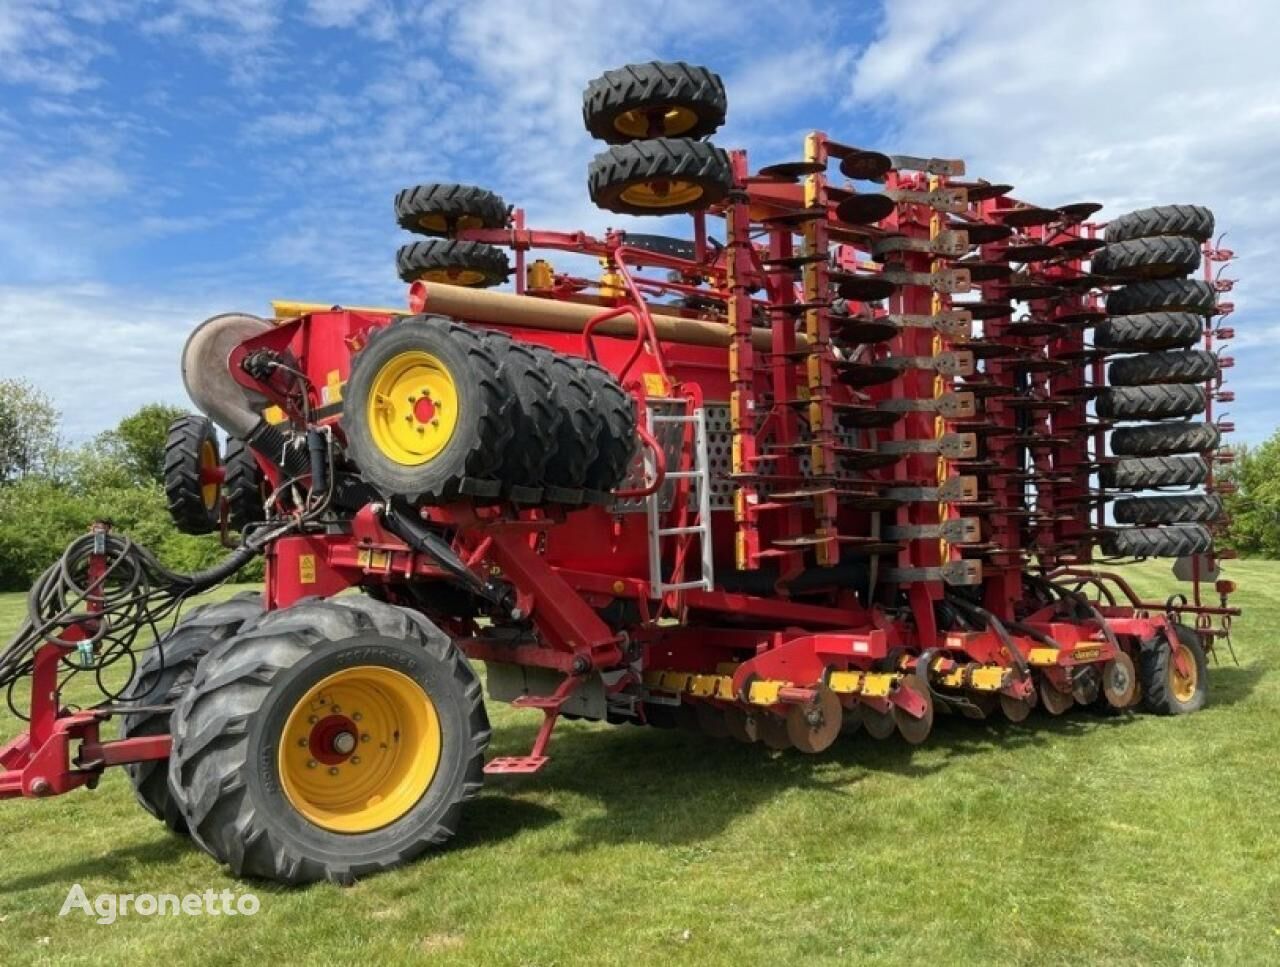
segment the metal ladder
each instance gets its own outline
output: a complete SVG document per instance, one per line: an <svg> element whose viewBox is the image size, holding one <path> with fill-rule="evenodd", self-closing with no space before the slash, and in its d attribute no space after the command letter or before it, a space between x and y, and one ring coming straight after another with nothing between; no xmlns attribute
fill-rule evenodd
<svg viewBox="0 0 1280 967"><path fill-rule="evenodd" d="M655 413L651 404L646 413L649 430L656 440L661 438L654 428L662 424L692 425L694 433L693 446L694 466L685 470L682 465L667 471L664 479L677 482L673 492L672 511L678 511L677 499L687 508L688 494L683 495L678 481L688 480L696 495L697 507L694 522L663 528L661 505L663 487L646 497L651 597L660 598L669 592L698 589L708 591L714 587L710 498L710 478L705 410L701 406L687 413L689 401L681 398L650 398L649 403L670 406L674 404L685 408L685 414ZM666 583L662 571L664 538L677 538L676 560L682 559L682 546L695 537L700 544L701 578L694 580L682 581L677 574L673 583ZM646 473L652 474L656 472L651 455L646 454ZM682 434L680 452L684 453L684 438Z"/></svg>

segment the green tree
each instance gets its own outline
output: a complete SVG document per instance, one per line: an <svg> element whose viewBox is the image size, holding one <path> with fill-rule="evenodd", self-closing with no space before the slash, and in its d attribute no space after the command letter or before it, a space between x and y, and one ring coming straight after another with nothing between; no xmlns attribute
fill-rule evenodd
<svg viewBox="0 0 1280 967"><path fill-rule="evenodd" d="M32 474L52 472L60 448L59 427L60 414L50 397L24 379L0 379L0 483L24 478Z"/></svg>
<svg viewBox="0 0 1280 967"><path fill-rule="evenodd" d="M1258 447L1235 447L1235 460L1224 468L1219 477L1235 485L1237 491L1225 497L1226 509L1231 519L1226 542L1242 554L1280 559L1280 429Z"/></svg>
<svg viewBox="0 0 1280 967"><path fill-rule="evenodd" d="M130 479L138 483L162 483L165 446L168 428L172 422L187 412L183 408L159 403L146 404L134 413L122 419L115 429L100 435L98 442L99 448L114 456Z"/></svg>

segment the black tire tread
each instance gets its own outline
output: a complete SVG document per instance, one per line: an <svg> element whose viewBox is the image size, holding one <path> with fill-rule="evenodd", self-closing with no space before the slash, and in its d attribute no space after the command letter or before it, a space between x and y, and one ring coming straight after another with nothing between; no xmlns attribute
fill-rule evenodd
<svg viewBox="0 0 1280 967"><path fill-rule="evenodd" d="M1102 390L1096 401L1097 416L1110 420L1155 420L1196 415L1204 411L1206 403L1203 389L1197 385L1176 384L1127 387L1109 387Z"/></svg>
<svg viewBox="0 0 1280 967"><path fill-rule="evenodd" d="M414 858L431 845L445 841L455 833L463 802L476 796L482 785L484 754L491 736L480 682L461 652L421 615L362 595L325 600L310 600L268 614L236 636L213 648L200 663L192 682L173 714L174 745L170 776L170 789L195 841L239 876L255 876L293 886L323 880L346 884L362 876L398 866ZM249 724L279 674L307 655L316 645L371 633L399 640L416 640L434 659L445 664L468 703L469 739L464 782L431 833L399 849L393 857L333 865L294 850L257 817L247 786Z"/></svg>
<svg viewBox="0 0 1280 967"><path fill-rule="evenodd" d="M570 358L540 346L533 346L533 350L556 385L556 397L563 414L557 433L556 459L547 466L545 480L550 485L571 490L579 490L586 487L588 475L598 456L603 416L598 410L595 391L582 372Z"/></svg>
<svg viewBox="0 0 1280 967"><path fill-rule="evenodd" d="M498 472L508 492L512 486L539 489L544 485L548 466L558 460L559 430L565 416L558 398L557 384L541 363L540 356L531 345L513 339L506 333L494 330L484 334L493 346L499 369L499 375L511 394L513 402L511 418L515 431Z"/></svg>
<svg viewBox="0 0 1280 967"><path fill-rule="evenodd" d="M1208 464L1202 456L1197 454L1171 456L1122 458L1099 468L1099 479L1107 489L1128 489L1137 490L1150 488L1197 485L1206 481L1208 474Z"/></svg>
<svg viewBox="0 0 1280 967"><path fill-rule="evenodd" d="M1147 312L1130 315L1111 316L1100 323L1095 330L1094 343L1097 348L1115 351L1152 351L1188 348L1199 342L1203 338L1204 318L1193 312Z"/></svg>
<svg viewBox="0 0 1280 967"><path fill-rule="evenodd" d="M597 456L588 469L585 484L587 489L602 492L609 492L616 488L626 477L636 445L636 409L634 400L608 371L597 363L583 358L572 357L571 362L577 367L594 391L597 411L601 416L597 445Z"/></svg>
<svg viewBox="0 0 1280 967"><path fill-rule="evenodd" d="M1204 383L1217 378L1221 372L1217 356L1210 351L1199 349L1190 349L1177 351L1148 353L1115 360L1109 365L1108 380L1113 386L1143 386L1159 384Z"/></svg>
<svg viewBox="0 0 1280 967"><path fill-rule="evenodd" d="M1203 243L1212 237L1215 225L1214 215L1210 209L1197 205L1164 205L1135 210L1112 220L1105 228L1104 239L1109 243L1160 236L1186 236Z"/></svg>
<svg viewBox="0 0 1280 967"><path fill-rule="evenodd" d="M1094 274L1116 278L1135 279L1165 279L1185 276L1200 266L1201 255L1199 245L1194 239L1178 236L1159 236L1148 238L1136 238L1108 244L1091 256L1091 270Z"/></svg>
<svg viewBox="0 0 1280 967"><path fill-rule="evenodd" d="M1180 279L1135 282L1114 290L1106 296L1106 310L1109 315L1117 316L1153 312L1191 312L1206 316L1214 315L1217 311L1216 291L1211 283L1202 280Z"/></svg>
<svg viewBox="0 0 1280 967"><path fill-rule="evenodd" d="M1136 525L1209 523L1223 520L1224 508L1221 498L1213 494L1187 494L1183 495L1147 495L1131 497L1116 501L1113 507L1114 520L1119 524Z"/></svg>
<svg viewBox="0 0 1280 967"><path fill-rule="evenodd" d="M685 138L656 138L616 145L596 155L588 169L588 188L591 199L598 207L621 214L644 215L663 215L703 209L722 200L732 187L732 170L727 153L712 144ZM704 188L701 196L685 204L666 208L653 208L632 205L621 198L622 190L635 183L657 179L676 179L700 184Z"/></svg>
<svg viewBox="0 0 1280 967"><path fill-rule="evenodd" d="M423 235L447 237L459 228L502 228L506 225L508 208L503 199L495 193L476 186L452 183L428 183L405 188L396 194L394 205L396 221L403 229ZM421 219L428 216L442 216L446 222L446 229L442 231L424 226Z"/></svg>
<svg viewBox="0 0 1280 967"><path fill-rule="evenodd" d="M223 494L227 502L229 528L242 533L247 526L263 521L266 515L262 491L263 475L260 467L250 450L243 441L233 437L228 439L224 459Z"/></svg>
<svg viewBox="0 0 1280 967"><path fill-rule="evenodd" d="M1211 551L1213 544L1212 535L1208 528L1200 524L1169 524L1160 526L1114 528L1105 533L1102 539L1103 552L1110 557L1179 557Z"/></svg>
<svg viewBox="0 0 1280 967"><path fill-rule="evenodd" d="M727 96L721 76L706 68L682 62L653 62L628 65L605 73L589 82L583 96L583 120L587 131L594 137L611 144L625 143L633 138L614 127L614 120L618 115L634 110L664 105L685 107L699 117L693 128L679 133L680 137L698 139L713 133L724 121L727 108Z"/></svg>
<svg viewBox="0 0 1280 967"><path fill-rule="evenodd" d="M188 414L177 419L170 425L166 439L163 467L163 483L168 511L177 529L186 534L198 535L212 533L219 528L219 515L217 506L210 510L205 504L200 480L202 447L206 441L211 441L217 450L217 441L212 422L204 415Z"/></svg>
<svg viewBox="0 0 1280 967"><path fill-rule="evenodd" d="M410 283L422 278L428 272L469 270L482 273L483 280L472 287L483 288L504 283L512 271L505 250L484 243L468 241L432 239L410 243L399 248L396 258L397 273L402 281Z"/></svg>
<svg viewBox="0 0 1280 967"><path fill-rule="evenodd" d="M1208 679L1208 664L1203 642L1198 633L1185 625L1173 624L1173 629L1180 642L1192 652L1198 673L1198 690L1189 703L1184 704L1179 701L1169 688L1169 664L1172 659L1172 651L1162 639L1144 643L1139 656L1139 673L1142 686L1143 704L1148 711L1164 715L1188 714L1201 708L1207 703Z"/></svg>
<svg viewBox="0 0 1280 967"><path fill-rule="evenodd" d="M1111 452L1118 456L1162 456L1185 453L1202 453L1217 449L1221 441L1221 432L1215 424L1204 422L1173 422L1139 426L1123 427L1115 430L1110 437Z"/></svg>

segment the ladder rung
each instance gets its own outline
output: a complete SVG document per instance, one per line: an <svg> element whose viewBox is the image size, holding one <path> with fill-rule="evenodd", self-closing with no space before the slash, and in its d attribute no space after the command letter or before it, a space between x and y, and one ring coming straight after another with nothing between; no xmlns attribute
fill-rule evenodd
<svg viewBox="0 0 1280 967"><path fill-rule="evenodd" d="M669 591L673 591L693 589L706 589L706 582L702 580L684 582L673 584L661 584L658 590L664 593Z"/></svg>
<svg viewBox="0 0 1280 967"><path fill-rule="evenodd" d="M670 471L665 474L666 479L694 479L703 477L702 472L697 470L691 470L687 471Z"/></svg>
<svg viewBox="0 0 1280 967"><path fill-rule="evenodd" d="M653 423L692 423L697 422L698 417L694 416L682 416L658 414L653 414L650 418Z"/></svg>
<svg viewBox="0 0 1280 967"><path fill-rule="evenodd" d="M660 529L657 532L659 536L676 536L690 534L701 534L704 528L697 525L689 525L691 526L676 527Z"/></svg>

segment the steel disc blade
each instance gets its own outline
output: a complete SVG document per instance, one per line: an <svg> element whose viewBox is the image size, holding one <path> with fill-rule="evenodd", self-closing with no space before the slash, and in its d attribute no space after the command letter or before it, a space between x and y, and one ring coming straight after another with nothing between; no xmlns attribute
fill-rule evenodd
<svg viewBox="0 0 1280 967"><path fill-rule="evenodd" d="M821 686L817 689L814 701L791 706L786 717L786 729L792 745L798 750L807 754L816 754L830 747L839 735L842 726L844 710L838 696L826 686Z"/></svg>

